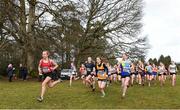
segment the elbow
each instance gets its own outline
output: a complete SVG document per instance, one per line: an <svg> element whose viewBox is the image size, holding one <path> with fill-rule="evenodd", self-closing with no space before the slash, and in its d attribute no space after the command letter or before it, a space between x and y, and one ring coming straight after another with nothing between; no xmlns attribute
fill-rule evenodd
<svg viewBox="0 0 180 110"><path fill-rule="evenodd" d="M56 65L55 68L56 69L60 66L58 65Z"/></svg>

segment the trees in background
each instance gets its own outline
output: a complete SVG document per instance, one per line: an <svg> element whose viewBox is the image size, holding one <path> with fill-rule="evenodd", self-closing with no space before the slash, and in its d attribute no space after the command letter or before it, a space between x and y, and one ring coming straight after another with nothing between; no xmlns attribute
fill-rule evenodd
<svg viewBox="0 0 180 110"><path fill-rule="evenodd" d="M164 55L161 55L158 60L156 58L152 59L151 57L148 61L151 63L155 63L153 64L159 65L160 62L162 62L165 66L167 69L168 67L171 63L171 57L169 55L164 57Z"/></svg>
<svg viewBox="0 0 180 110"><path fill-rule="evenodd" d="M63 68L67 68L70 62L74 60L76 64L79 64L87 59L88 56L92 56L94 58L100 56L110 60L114 59L119 56L124 52L128 52L132 58L138 59L139 58L144 59L148 48L148 42L147 37L140 36L142 25L141 21L143 14L143 0L74 0L66 0L68 1L60 0L0 0L0 44L1 66L5 64L10 62L14 62L15 64L22 63L27 66L30 71L36 70L37 64L41 56L42 50L50 50L51 56L57 60L57 62L61 64Z"/></svg>

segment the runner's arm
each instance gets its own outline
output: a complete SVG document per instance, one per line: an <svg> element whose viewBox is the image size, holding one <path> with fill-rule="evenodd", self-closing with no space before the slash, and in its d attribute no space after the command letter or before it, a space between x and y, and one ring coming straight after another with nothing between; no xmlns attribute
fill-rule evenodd
<svg viewBox="0 0 180 110"><path fill-rule="evenodd" d="M94 71L96 78L97 76L98 71L96 66L94 64L94 70L96 71Z"/></svg>
<svg viewBox="0 0 180 110"><path fill-rule="evenodd" d="M41 59L38 66L38 69L39 75L42 75L41 64Z"/></svg>
<svg viewBox="0 0 180 110"><path fill-rule="evenodd" d="M120 73L121 71L121 64L118 64L117 72Z"/></svg>
<svg viewBox="0 0 180 110"><path fill-rule="evenodd" d="M55 61L51 60L51 61L54 66L52 69L53 70L57 69L58 67L58 65Z"/></svg>
<svg viewBox="0 0 180 110"><path fill-rule="evenodd" d="M142 69L144 72L145 68L144 70L144 65L142 65L141 67L141 71Z"/></svg>

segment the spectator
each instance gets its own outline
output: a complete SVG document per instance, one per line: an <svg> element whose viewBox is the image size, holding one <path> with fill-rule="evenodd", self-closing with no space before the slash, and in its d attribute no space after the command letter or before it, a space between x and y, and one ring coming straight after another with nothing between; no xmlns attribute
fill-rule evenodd
<svg viewBox="0 0 180 110"><path fill-rule="evenodd" d="M20 64L19 73L19 78L22 79L23 70L23 66L24 65Z"/></svg>
<svg viewBox="0 0 180 110"><path fill-rule="evenodd" d="M14 69L12 65L13 64L9 64L7 69L7 73L9 78L9 82L12 82L13 75Z"/></svg>
<svg viewBox="0 0 180 110"><path fill-rule="evenodd" d="M28 69L24 66L21 64L20 65L20 75L23 80L26 81L27 76L28 72Z"/></svg>

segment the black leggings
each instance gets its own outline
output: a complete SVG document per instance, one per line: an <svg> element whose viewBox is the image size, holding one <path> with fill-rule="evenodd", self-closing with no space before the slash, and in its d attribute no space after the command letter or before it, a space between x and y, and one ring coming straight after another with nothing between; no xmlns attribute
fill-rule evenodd
<svg viewBox="0 0 180 110"><path fill-rule="evenodd" d="M9 82L13 82L12 81L13 76L9 76Z"/></svg>
<svg viewBox="0 0 180 110"><path fill-rule="evenodd" d="M26 81L27 74L28 73L23 73L22 77L24 81L25 79Z"/></svg>

